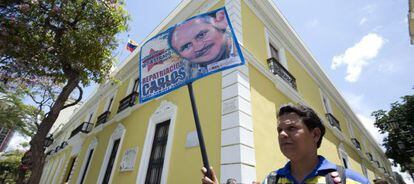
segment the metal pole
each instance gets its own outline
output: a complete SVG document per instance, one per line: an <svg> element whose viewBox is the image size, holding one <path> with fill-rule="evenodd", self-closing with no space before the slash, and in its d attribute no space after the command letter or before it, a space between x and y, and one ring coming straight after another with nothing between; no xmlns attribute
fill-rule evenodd
<svg viewBox="0 0 414 184"><path fill-rule="evenodd" d="M200 123L197 109L195 100L192 86L192 82L187 85L188 87L193 113L194 118L199 142L201 152L204 166L207 170L207 176L211 179L212 179L211 172L208 159L207 153L205 145L201 127Z"/></svg>

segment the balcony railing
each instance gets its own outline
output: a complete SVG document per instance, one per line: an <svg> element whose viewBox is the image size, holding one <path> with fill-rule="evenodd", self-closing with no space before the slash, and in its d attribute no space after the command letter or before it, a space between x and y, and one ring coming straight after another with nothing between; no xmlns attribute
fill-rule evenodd
<svg viewBox="0 0 414 184"><path fill-rule="evenodd" d="M375 164L378 168L381 167L380 162L378 161L374 161Z"/></svg>
<svg viewBox="0 0 414 184"><path fill-rule="evenodd" d="M108 121L110 113L110 111L106 111L100 115L97 119L96 126L98 126L102 124L103 124Z"/></svg>
<svg viewBox="0 0 414 184"><path fill-rule="evenodd" d="M138 92L133 92L120 101L120 103L117 113L118 113L135 104L138 97Z"/></svg>
<svg viewBox="0 0 414 184"><path fill-rule="evenodd" d="M277 75L279 76L290 85L290 86L296 90L297 90L296 80L294 76L276 59L272 57L272 58L267 59L268 64L271 72L275 75Z"/></svg>
<svg viewBox="0 0 414 184"><path fill-rule="evenodd" d="M359 141L355 138L351 138L351 140L355 147L359 150L361 150L361 146Z"/></svg>
<svg viewBox="0 0 414 184"><path fill-rule="evenodd" d="M368 152L366 152L366 156L368 157L369 161L374 161L372 154Z"/></svg>
<svg viewBox="0 0 414 184"><path fill-rule="evenodd" d="M80 132L85 133L89 133L92 129L93 128L93 124L88 122L84 122L81 124L76 128L72 131L70 136L69 139L71 138Z"/></svg>
<svg viewBox="0 0 414 184"><path fill-rule="evenodd" d="M327 113L326 116L331 126L335 127L339 130L341 131L340 125L338 120L330 113Z"/></svg>

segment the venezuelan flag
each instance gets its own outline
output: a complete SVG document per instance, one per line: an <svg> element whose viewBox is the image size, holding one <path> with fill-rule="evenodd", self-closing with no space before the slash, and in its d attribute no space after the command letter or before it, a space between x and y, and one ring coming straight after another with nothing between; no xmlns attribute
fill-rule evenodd
<svg viewBox="0 0 414 184"><path fill-rule="evenodd" d="M127 45L126 44L126 49L131 52L133 52L138 46L138 44L134 41L130 39L129 38Z"/></svg>

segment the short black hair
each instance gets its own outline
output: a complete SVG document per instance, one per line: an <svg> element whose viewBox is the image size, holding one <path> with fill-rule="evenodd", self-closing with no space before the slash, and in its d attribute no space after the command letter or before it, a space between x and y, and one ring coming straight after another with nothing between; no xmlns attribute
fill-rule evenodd
<svg viewBox="0 0 414 184"><path fill-rule="evenodd" d="M325 127L322 122L321 120L313 109L304 105L300 104L296 105L290 104L286 104L288 105L283 105L279 110L277 117L278 118L282 116L290 113L294 113L298 115L304 123L309 130L312 130L316 128L319 128L321 132L321 135L317 143L317 148L319 148L321 144L323 136L324 136L325 132Z"/></svg>

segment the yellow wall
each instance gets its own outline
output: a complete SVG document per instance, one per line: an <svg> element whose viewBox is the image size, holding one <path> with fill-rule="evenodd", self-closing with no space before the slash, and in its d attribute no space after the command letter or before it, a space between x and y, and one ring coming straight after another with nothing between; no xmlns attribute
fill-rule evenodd
<svg viewBox="0 0 414 184"><path fill-rule="evenodd" d="M243 37L243 41L244 47L245 47L252 53L253 53L255 58L262 64L267 67L267 62L266 60L268 59L266 42L265 35L264 26L263 24L258 18L249 8L242 0L241 9L242 7L242 23Z"/></svg>
<svg viewBox="0 0 414 184"><path fill-rule="evenodd" d="M256 175L258 180L262 180L269 172L281 167L286 163L287 159L280 153L277 137L277 133L276 129L277 125L276 116L276 112L280 105L288 103L290 100L275 89L274 84L262 75L253 67L249 66L249 71L251 86L252 121L253 121L256 163Z"/></svg>

